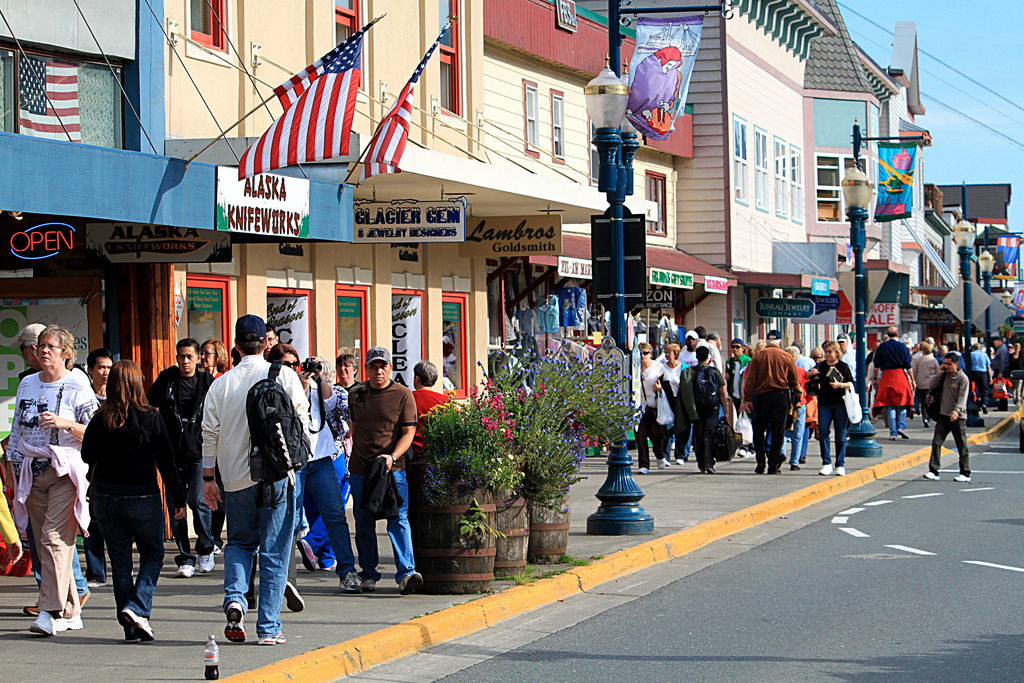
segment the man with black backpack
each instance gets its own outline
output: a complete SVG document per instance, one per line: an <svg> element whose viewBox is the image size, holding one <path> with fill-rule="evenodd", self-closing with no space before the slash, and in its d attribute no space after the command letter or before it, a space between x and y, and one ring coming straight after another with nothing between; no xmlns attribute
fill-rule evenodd
<svg viewBox="0 0 1024 683"><path fill-rule="evenodd" d="M239 317L235 327L235 347L242 358L237 366L214 381L208 393L202 422L204 499L214 511L222 501L215 479L215 467L219 467L223 483L228 541L224 551L224 609L227 621L225 635L231 642L245 642L244 614L249 607L245 597L255 552L259 552L258 643L265 645L284 644L280 616L287 578L288 561L294 538L294 471L304 465L309 456L309 442L305 435L309 425L309 402L295 373L282 371L282 363L268 363L262 356L267 338L264 320L252 314Z"/></svg>
<svg viewBox="0 0 1024 683"><path fill-rule="evenodd" d="M198 342L190 338L179 340L176 346L176 365L160 372L146 396L151 406L158 408L171 442L179 478L186 491L187 503L192 512L194 528L197 536L194 554L191 549L187 519L172 520L172 530L179 553L174 559L177 566L176 577L189 579L195 572L208 573L214 569L214 542L211 532L212 510L203 502L202 461L202 421L206 395L214 380L212 374L197 371L200 351Z"/></svg>
<svg viewBox="0 0 1024 683"><path fill-rule="evenodd" d="M707 346L697 346L696 353L698 364L692 371L693 396L697 412L697 420L691 425L698 466L705 474L715 474L714 437L716 427L726 406L727 396L725 381L720 370L710 365L709 360L711 353Z"/></svg>

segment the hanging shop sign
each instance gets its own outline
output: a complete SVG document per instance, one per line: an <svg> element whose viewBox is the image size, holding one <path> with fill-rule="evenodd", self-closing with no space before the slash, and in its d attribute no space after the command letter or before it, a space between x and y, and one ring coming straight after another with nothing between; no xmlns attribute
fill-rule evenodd
<svg viewBox="0 0 1024 683"><path fill-rule="evenodd" d="M73 250L75 245L76 230L72 225L61 222L45 222L31 225L10 234L9 241L10 254L16 259L25 262L37 261L53 257Z"/></svg>
<svg viewBox="0 0 1024 683"><path fill-rule="evenodd" d="M728 279L709 276L705 276L704 288L706 292L724 294L728 293L729 285Z"/></svg>
<svg viewBox="0 0 1024 683"><path fill-rule="evenodd" d="M829 296L831 292L830 289L830 284L828 279L814 278L811 285L811 294L818 296Z"/></svg>
<svg viewBox="0 0 1024 683"><path fill-rule="evenodd" d="M813 301L807 299L797 298L788 299L760 298L755 303L755 313L762 318L789 318L804 319L812 317L815 312L815 305Z"/></svg>
<svg viewBox="0 0 1024 683"><path fill-rule="evenodd" d="M305 295L283 295L267 294L267 316L266 323L274 328L281 342L289 344L295 348L301 360L310 356L310 334L309 297Z"/></svg>
<svg viewBox="0 0 1024 683"><path fill-rule="evenodd" d="M90 261L102 263L171 263L230 262L232 258L230 234L211 230L142 224L118 223L88 223L85 228L86 256Z"/></svg>
<svg viewBox="0 0 1024 683"><path fill-rule="evenodd" d="M466 240L459 248L459 257L513 257L527 255L560 255L562 251L562 221L560 215L472 217L468 219Z"/></svg>
<svg viewBox="0 0 1024 683"><path fill-rule="evenodd" d="M813 302L815 307L815 314L811 317L804 321L809 324L836 324L837 310L841 304L840 294L831 294L827 296L818 296L804 292L799 292L794 295L799 298L807 299Z"/></svg>
<svg viewBox="0 0 1024 683"><path fill-rule="evenodd" d="M287 238L307 238L309 234L310 183L308 179L265 174L261 174L242 180L237 179L238 172L236 168L217 167L216 213L215 224L216 229L222 231Z"/></svg>
<svg viewBox="0 0 1024 683"><path fill-rule="evenodd" d="M392 294L392 360L394 381L408 387L413 387L413 369L423 358L422 315L422 297L417 294Z"/></svg>
<svg viewBox="0 0 1024 683"><path fill-rule="evenodd" d="M578 26L578 20L576 8L576 3L572 0L555 0L556 10L556 28L573 33L577 32Z"/></svg>
<svg viewBox="0 0 1024 683"><path fill-rule="evenodd" d="M952 312L946 308L923 308L916 311L916 323L924 325L952 325L955 319Z"/></svg>
<svg viewBox="0 0 1024 683"><path fill-rule="evenodd" d="M694 277L692 273L681 272L654 268L649 268L649 284L682 289L693 289L694 283Z"/></svg>
<svg viewBox="0 0 1024 683"><path fill-rule="evenodd" d="M588 259L582 259L560 256L558 260L557 275L563 277L581 279L592 279L592 261Z"/></svg>
<svg viewBox="0 0 1024 683"><path fill-rule="evenodd" d="M895 325L898 326L900 322L900 309L899 304L893 303L875 303L871 308L867 315L865 322L865 327L886 327Z"/></svg>
<svg viewBox="0 0 1024 683"><path fill-rule="evenodd" d="M389 203L377 203L366 201L357 201L354 206L354 243L373 244L408 243L457 243L466 241L467 202L465 197L457 197L442 201L428 202L412 200L394 200Z"/></svg>
<svg viewBox="0 0 1024 683"><path fill-rule="evenodd" d="M900 323L918 323L917 317L918 309L914 308L908 309L902 309L900 312Z"/></svg>

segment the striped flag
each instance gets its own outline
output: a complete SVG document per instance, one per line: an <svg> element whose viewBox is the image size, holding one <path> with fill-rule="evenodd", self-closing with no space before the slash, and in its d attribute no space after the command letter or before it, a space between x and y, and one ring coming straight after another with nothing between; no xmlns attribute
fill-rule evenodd
<svg viewBox="0 0 1024 683"><path fill-rule="evenodd" d="M449 19L434 44L429 49L387 114L380 122L375 133L368 146L360 182L378 174L402 172L399 166L407 142L413 106L412 101L413 90L426 65L452 24Z"/></svg>
<svg viewBox="0 0 1024 683"><path fill-rule="evenodd" d="M299 163L329 159L347 154L357 94L360 83L361 50L364 33L372 23L358 31L322 59L320 66L315 63L280 87L291 86L288 92L300 92L284 113L243 155L239 162L238 175L240 180L275 169ZM285 94L280 96L283 104L287 98Z"/></svg>
<svg viewBox="0 0 1024 683"><path fill-rule="evenodd" d="M25 54L20 62L19 83L21 95L19 99L19 121L21 133L35 137L82 142L79 105L78 65Z"/></svg>

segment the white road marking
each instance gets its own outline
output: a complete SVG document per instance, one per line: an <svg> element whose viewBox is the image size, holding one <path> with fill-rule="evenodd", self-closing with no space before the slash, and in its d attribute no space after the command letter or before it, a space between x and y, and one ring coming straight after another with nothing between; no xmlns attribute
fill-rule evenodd
<svg viewBox="0 0 1024 683"><path fill-rule="evenodd" d="M837 514L844 515L852 515L864 510L866 508L860 507L854 507L840 512Z"/></svg>
<svg viewBox="0 0 1024 683"><path fill-rule="evenodd" d="M1014 450L1018 450L1018 445L1002 444L994 444L989 447L991 448L1004 449Z"/></svg>
<svg viewBox="0 0 1024 683"><path fill-rule="evenodd" d="M851 535L858 538L865 538L869 537L869 535L854 528L848 527L841 527L841 530Z"/></svg>
<svg viewBox="0 0 1024 683"><path fill-rule="evenodd" d="M844 516L837 516L832 518L832 524L846 524L848 521L848 517Z"/></svg>
<svg viewBox="0 0 1024 683"><path fill-rule="evenodd" d="M982 487L980 488L971 488L961 489L958 491L965 492L981 491L994 490L996 487Z"/></svg>
<svg viewBox="0 0 1024 683"><path fill-rule="evenodd" d="M908 499L914 499L939 496L945 495L943 493L935 492L933 493L917 494L915 495L903 496L903 498Z"/></svg>
<svg viewBox="0 0 1024 683"><path fill-rule="evenodd" d="M1024 568L1002 565L990 563L979 561L962 561L965 563L976 565L1007 570L1011 571L1024 573Z"/></svg>
<svg viewBox="0 0 1024 683"><path fill-rule="evenodd" d="M972 470L972 476L976 474L1024 474L1024 470L1020 471L986 471ZM959 469L943 469L939 471L942 473L959 473Z"/></svg>
<svg viewBox="0 0 1024 683"><path fill-rule="evenodd" d="M622 591L626 591L644 584L648 582L646 581L640 581L642 582L635 583L628 586L623 587L618 590Z"/></svg>
<svg viewBox="0 0 1024 683"><path fill-rule="evenodd" d="M901 545L886 545L886 547L914 554L928 556L936 554L934 553L909 547Z"/></svg>
<svg viewBox="0 0 1024 683"><path fill-rule="evenodd" d="M890 500L880 500L864 503L865 506L878 506L894 502Z"/></svg>

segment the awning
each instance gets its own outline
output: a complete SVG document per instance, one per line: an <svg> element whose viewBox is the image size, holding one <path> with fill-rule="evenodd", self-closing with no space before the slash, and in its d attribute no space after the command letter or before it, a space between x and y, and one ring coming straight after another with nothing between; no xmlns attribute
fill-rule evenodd
<svg viewBox="0 0 1024 683"><path fill-rule="evenodd" d="M905 219L900 221L906 228L917 243L922 249L928 259L932 264L945 282L951 287L957 285L957 278L946 263L942 259L925 235L921 235L915 228L912 222Z"/></svg>

